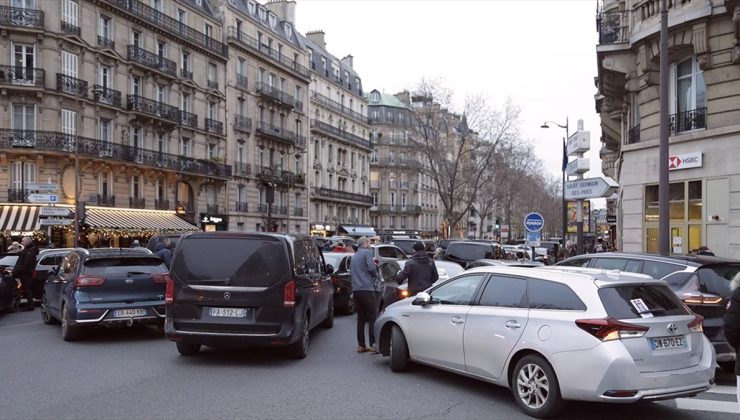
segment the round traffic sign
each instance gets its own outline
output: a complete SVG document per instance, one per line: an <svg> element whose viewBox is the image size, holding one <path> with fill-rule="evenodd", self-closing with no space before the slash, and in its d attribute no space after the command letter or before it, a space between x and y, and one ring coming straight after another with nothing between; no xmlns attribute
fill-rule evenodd
<svg viewBox="0 0 740 420"><path fill-rule="evenodd" d="M544 219L542 215L536 212L533 212L526 215L524 219L524 226L527 231L532 232L540 232L544 225Z"/></svg>

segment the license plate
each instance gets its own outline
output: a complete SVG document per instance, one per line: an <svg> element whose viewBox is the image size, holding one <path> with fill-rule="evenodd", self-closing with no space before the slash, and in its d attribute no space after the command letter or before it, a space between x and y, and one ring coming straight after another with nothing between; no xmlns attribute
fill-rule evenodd
<svg viewBox="0 0 740 420"><path fill-rule="evenodd" d="M146 315L146 310L142 308L139 308L135 309L120 309L115 311L114 313L114 317L123 317L127 318L131 317L142 316Z"/></svg>
<svg viewBox="0 0 740 420"><path fill-rule="evenodd" d="M686 348L686 339L682 336L677 336L675 337L666 337L654 338L650 339L651 347L654 350L664 350L682 348Z"/></svg>
<svg viewBox="0 0 740 420"><path fill-rule="evenodd" d="M226 317L243 318L247 317L247 308L209 308L209 315L213 317Z"/></svg>

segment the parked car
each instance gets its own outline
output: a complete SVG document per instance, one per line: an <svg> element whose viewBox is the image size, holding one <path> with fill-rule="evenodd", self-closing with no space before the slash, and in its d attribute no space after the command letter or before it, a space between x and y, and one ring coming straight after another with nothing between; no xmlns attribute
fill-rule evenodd
<svg viewBox="0 0 740 420"><path fill-rule="evenodd" d="M422 293L387 307L374 324L380 352L389 357L392 371L406 371L410 361L429 365L510 388L519 408L532 417L554 416L563 408L565 400L576 400L626 403L693 396L709 389L713 385L715 358L711 345L702 332L702 317L691 312L670 290L665 283L640 274L582 269L575 273L543 268L510 267L480 267L465 272Z"/></svg>
<svg viewBox="0 0 740 420"><path fill-rule="evenodd" d="M313 239L265 233L219 232L191 233L182 237L175 252L167 281L165 330L167 338L175 342L180 355L187 356L197 354L203 344L214 347L239 346L275 346L286 347L289 354L296 358L304 358L308 351L310 329L320 325L328 329L333 326L333 288L330 275L335 269L326 265L320 249Z"/></svg>
<svg viewBox="0 0 740 420"><path fill-rule="evenodd" d="M725 309L731 294L729 285L732 279L740 269L740 261L724 258L698 255L676 256L666 256L638 253L599 253L576 256L566 259L555 265L562 267L579 266L640 273L646 274L653 278L665 280L669 286L690 309L704 317L704 332L714 346L719 366L727 372L733 372L736 355L734 350L727 342L722 328Z"/></svg>
<svg viewBox="0 0 740 420"><path fill-rule="evenodd" d="M20 254L14 253L0 253L0 312L16 312L19 308L21 297L21 282L13 277L12 272Z"/></svg>
<svg viewBox="0 0 740 420"><path fill-rule="evenodd" d="M405 298L409 297L407 280L398 285L395 276L397 272L403 269L407 260L398 260L396 261L386 261L379 266L379 273L382 286L379 302L379 311L382 311L385 307ZM444 281L464 271L459 264L453 262L434 260L438 275L438 280L434 284Z"/></svg>
<svg viewBox="0 0 740 420"><path fill-rule="evenodd" d="M76 248L48 248L46 249L41 249L37 257L38 262L35 269L32 280L32 287L34 294L34 298L41 300L45 282L52 271L58 267L69 253Z"/></svg>
<svg viewBox="0 0 740 420"><path fill-rule="evenodd" d="M457 240L451 239L443 239L438 242L438 246L444 250L446 250L448 246L451 242L455 241Z"/></svg>
<svg viewBox="0 0 740 420"><path fill-rule="evenodd" d="M487 266L505 266L528 267L541 267L545 265L542 262L536 261L529 261L507 260L485 259L481 259L472 262L468 264L466 269Z"/></svg>
<svg viewBox="0 0 740 420"><path fill-rule="evenodd" d="M333 266L335 271L331 275L331 279L334 289L334 308L345 314L353 314L355 311L355 302L352 293L350 269L350 265L353 254L343 253L327 252L323 253L326 264Z"/></svg>
<svg viewBox="0 0 740 420"><path fill-rule="evenodd" d="M76 249L67 254L58 268L51 273L45 283L42 297L41 314L44 323L51 324L60 321L62 325L62 337L66 342L78 339L83 329L95 326L114 326L146 324L161 326L164 318L164 305L166 274L167 269L159 257L128 249L102 249Z"/></svg>
<svg viewBox="0 0 740 420"><path fill-rule="evenodd" d="M409 258L404 251L400 248L394 245L386 244L374 244L370 246L373 251L375 263L379 265L384 262L389 261L405 260Z"/></svg>
<svg viewBox="0 0 740 420"><path fill-rule="evenodd" d="M495 254L493 245L489 243L488 244L469 241L453 241L448 246L445 251L443 259L446 260L455 262L459 264L464 268L471 262L481 259L493 259Z"/></svg>
<svg viewBox="0 0 740 420"><path fill-rule="evenodd" d="M396 246L402 250L407 256L411 256L414 253L413 246L416 242L422 242L417 239L394 239L388 244Z"/></svg>

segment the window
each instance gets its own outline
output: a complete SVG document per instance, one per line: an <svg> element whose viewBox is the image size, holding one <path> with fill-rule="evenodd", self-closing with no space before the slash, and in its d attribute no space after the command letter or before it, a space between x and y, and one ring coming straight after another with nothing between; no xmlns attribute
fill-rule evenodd
<svg viewBox="0 0 740 420"><path fill-rule="evenodd" d="M207 77L208 81L212 83L216 83L217 81L217 68L215 64L209 62L208 67L208 72Z"/></svg>
<svg viewBox="0 0 740 420"><path fill-rule="evenodd" d="M73 27L78 27L78 3L74 0L63 0L62 5L62 22L72 26ZM63 30L65 25L63 23Z"/></svg>
<svg viewBox="0 0 740 420"><path fill-rule="evenodd" d="M571 288L564 284L536 279L529 279L527 290L527 297L530 309L576 310L582 311L586 310L586 305L582 302Z"/></svg>
<svg viewBox="0 0 740 420"><path fill-rule="evenodd" d="M245 162L245 153L246 155L245 148L246 146L244 141L238 141L237 146L237 160L240 164Z"/></svg>
<svg viewBox="0 0 740 420"><path fill-rule="evenodd" d="M188 52L182 52L181 59L181 64L182 72L188 74L190 73L191 64L190 63L190 53ZM185 77L185 74L183 74L183 77Z"/></svg>
<svg viewBox="0 0 740 420"><path fill-rule="evenodd" d="M17 130L35 130L36 115L35 112L35 105L25 104L14 104L12 106L13 110L12 129Z"/></svg>
<svg viewBox="0 0 740 420"><path fill-rule="evenodd" d="M106 40L112 40L112 25L111 18L107 16L101 14L99 20L99 36Z"/></svg>
<svg viewBox="0 0 740 420"><path fill-rule="evenodd" d="M133 95L137 96L141 95L141 78L138 76L132 76L132 78L131 91Z"/></svg>
<svg viewBox="0 0 740 420"><path fill-rule="evenodd" d="M141 32L137 31L132 31L131 37L132 41L132 45L138 49L141 45L142 41L142 37Z"/></svg>
<svg viewBox="0 0 740 420"><path fill-rule="evenodd" d="M396 196L394 192L391 192L390 195L390 204L391 206L395 206L396 202Z"/></svg>
<svg viewBox="0 0 740 420"><path fill-rule="evenodd" d="M156 10L160 12L164 11L163 10L162 5L162 0L151 0L151 7Z"/></svg>
<svg viewBox="0 0 740 420"><path fill-rule="evenodd" d="M142 176L138 175L139 176L135 175L131 177L130 184L130 196L134 198L143 198L143 190L142 186L143 184L142 180Z"/></svg>
<svg viewBox="0 0 740 420"><path fill-rule="evenodd" d="M371 193L372 199L372 206L376 207L378 204L378 194L377 192L373 192Z"/></svg>
<svg viewBox="0 0 740 420"><path fill-rule="evenodd" d="M101 64L99 70L99 83L102 87L109 90L112 86L111 82L113 77L112 76L112 69L109 67ZM105 98L101 97L101 100L107 98L107 95L103 94Z"/></svg>
<svg viewBox="0 0 740 420"><path fill-rule="evenodd" d="M206 36L207 37L212 38L213 36L213 28L210 24L206 23L204 23L204 33Z"/></svg>
<svg viewBox="0 0 740 420"><path fill-rule="evenodd" d="M650 276L656 279L661 279L666 276L672 273L683 269L683 266L675 264L666 263L655 261L649 261L643 261L643 266L642 273Z"/></svg>
<svg viewBox="0 0 740 420"><path fill-rule="evenodd" d="M102 119L102 117L99 121L99 132L100 140L106 143L110 143L112 139L112 132L111 130L112 124L111 120L107 119Z"/></svg>
<svg viewBox="0 0 740 420"><path fill-rule="evenodd" d="M36 183L36 163L16 161L11 163L11 188L18 191L23 190L25 185L29 183Z"/></svg>
<svg viewBox="0 0 740 420"><path fill-rule="evenodd" d="M157 136L157 148L158 152L163 153L167 153L169 148L168 146L169 142L169 138L164 134L160 132Z"/></svg>
<svg viewBox="0 0 740 420"><path fill-rule="evenodd" d="M688 315L690 311L667 286L647 285L624 285L626 286L603 287L598 290L599 295L609 317L617 319L640 319L641 315L630 300L641 299L653 315L665 316Z"/></svg>
<svg viewBox="0 0 740 420"><path fill-rule="evenodd" d="M706 128L706 87L703 75L695 56L693 56L671 66L672 97L671 104L671 113L675 114L670 121L670 129L672 134L697 129Z"/></svg>
<svg viewBox="0 0 740 420"><path fill-rule="evenodd" d="M217 148L215 144L208 144L207 152L208 154L208 159L214 159L217 155Z"/></svg>
<svg viewBox="0 0 740 420"><path fill-rule="evenodd" d="M188 138L182 138L180 141L180 154L185 157L190 157L191 155L191 140Z"/></svg>
<svg viewBox="0 0 740 420"><path fill-rule="evenodd" d="M208 118L212 120L217 120L217 104L214 102L208 102Z"/></svg>
<svg viewBox="0 0 740 420"><path fill-rule="evenodd" d="M187 12L183 10L178 8L177 11L177 21L183 24L187 24Z"/></svg>
<svg viewBox="0 0 740 420"><path fill-rule="evenodd" d="M431 291L432 303L455 305L469 305L478 287L485 276L483 273L478 275L472 275L461 277L445 283L435 288Z"/></svg>
<svg viewBox="0 0 740 420"><path fill-rule="evenodd" d="M72 136L76 136L76 112L71 110L63 109L62 108L61 113L62 132L67 135Z"/></svg>
<svg viewBox="0 0 740 420"><path fill-rule="evenodd" d="M156 196L159 201L164 201L166 197L166 180L164 179L157 179L156 182L155 186Z"/></svg>
<svg viewBox="0 0 740 420"><path fill-rule="evenodd" d="M142 137L140 128L136 127L132 128L131 145L135 148L141 148L142 146Z"/></svg>
<svg viewBox="0 0 740 420"><path fill-rule="evenodd" d="M627 259L619 258L596 258L592 267L601 269L610 270L617 270L624 271L627 263Z"/></svg>
<svg viewBox="0 0 740 420"><path fill-rule="evenodd" d="M527 287L527 283L526 279L500 276L495 276L491 277L482 293L479 303L479 305L514 308L527 308L526 293Z"/></svg>
<svg viewBox="0 0 740 420"><path fill-rule="evenodd" d="M69 52L62 50L61 55L62 64L61 69L63 75L76 78L78 74L78 56Z"/></svg>
<svg viewBox="0 0 740 420"><path fill-rule="evenodd" d="M240 57L238 59L236 73L237 71L237 75L242 77L246 77L247 70L246 69L246 61L244 58Z"/></svg>

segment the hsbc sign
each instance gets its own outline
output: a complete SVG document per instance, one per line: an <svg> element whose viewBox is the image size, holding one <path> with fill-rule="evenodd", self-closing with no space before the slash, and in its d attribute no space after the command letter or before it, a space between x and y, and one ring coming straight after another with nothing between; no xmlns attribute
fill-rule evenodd
<svg viewBox="0 0 740 420"><path fill-rule="evenodd" d="M669 156L669 171L677 170L702 167L702 152L692 152L692 153L672 155Z"/></svg>

